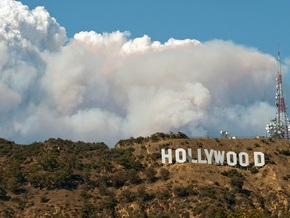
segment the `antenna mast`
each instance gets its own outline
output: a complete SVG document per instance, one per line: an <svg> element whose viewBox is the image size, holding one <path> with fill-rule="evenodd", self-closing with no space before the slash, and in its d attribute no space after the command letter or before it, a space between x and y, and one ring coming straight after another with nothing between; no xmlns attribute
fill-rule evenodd
<svg viewBox="0 0 290 218"><path fill-rule="evenodd" d="M280 51L278 51L278 72L276 80L276 98L275 96L276 101L277 111L276 115L277 115L275 119L271 120L271 123L266 126L267 133L268 137L272 138L289 139L289 132L288 127L289 121L287 115L286 107L283 93L282 74L280 56Z"/></svg>

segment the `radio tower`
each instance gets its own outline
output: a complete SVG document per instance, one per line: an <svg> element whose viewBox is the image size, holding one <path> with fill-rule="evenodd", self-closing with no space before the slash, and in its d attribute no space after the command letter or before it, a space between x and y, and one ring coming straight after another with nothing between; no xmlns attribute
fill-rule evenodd
<svg viewBox="0 0 290 218"><path fill-rule="evenodd" d="M286 107L283 92L282 77L281 66L280 55L280 51L278 51L278 64L279 64L278 68L278 72L276 80L276 98L275 96L277 109L276 118L270 121L272 122L266 126L267 134L268 137L272 138L289 139L289 131L288 127L289 125L289 121L287 115Z"/></svg>

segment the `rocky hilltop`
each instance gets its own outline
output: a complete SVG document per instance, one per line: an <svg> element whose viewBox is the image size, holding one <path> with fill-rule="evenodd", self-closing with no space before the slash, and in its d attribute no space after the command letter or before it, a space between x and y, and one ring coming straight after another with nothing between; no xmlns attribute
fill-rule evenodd
<svg viewBox="0 0 290 218"><path fill-rule="evenodd" d="M179 132L167 134L157 133L147 137L132 138L119 141L114 148L109 148L105 143L89 143L58 139L50 139L44 142L36 142L29 145L20 145L0 138L0 217L7 217L261 217L290 217L290 174L289 170L290 152L290 140L264 139L254 139L189 138L184 134ZM212 161L208 162L207 158L211 150L218 151L225 154L225 160L223 164L216 162L213 152ZM237 163L234 167L226 161L226 154L231 151L237 154ZM254 159L254 152L263 153L265 164L261 166L255 166ZM162 163L161 149L167 154L170 148L173 154L172 165L166 157L166 163ZM249 162L246 167L238 161L240 153L248 155ZM188 149L192 149L192 157L196 162L190 161ZM174 155L178 148L181 156L176 159ZM186 161L182 156L184 150L186 154ZM200 152L200 161L198 161L198 152Z"/></svg>

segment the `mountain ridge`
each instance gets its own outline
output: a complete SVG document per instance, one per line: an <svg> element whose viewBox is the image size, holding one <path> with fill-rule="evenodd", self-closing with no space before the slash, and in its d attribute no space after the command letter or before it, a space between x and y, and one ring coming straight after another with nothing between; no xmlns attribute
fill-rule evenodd
<svg viewBox="0 0 290 218"><path fill-rule="evenodd" d="M3 139L0 140L0 209L2 217L259 217L284 217L290 215L290 189L289 182L290 140L284 140L260 138L254 139L188 138L184 133L156 133L147 137L140 137L120 140L113 149L101 142L89 143L58 139L50 139L44 142L36 142L29 145L19 145ZM212 149L222 151L244 152L249 154L250 158L249 167L210 164L191 163L187 161L182 163L162 164L161 149L170 149L174 151L179 148L196 150L201 149ZM255 152L262 152L265 156L265 165L261 167L255 167L251 156Z"/></svg>

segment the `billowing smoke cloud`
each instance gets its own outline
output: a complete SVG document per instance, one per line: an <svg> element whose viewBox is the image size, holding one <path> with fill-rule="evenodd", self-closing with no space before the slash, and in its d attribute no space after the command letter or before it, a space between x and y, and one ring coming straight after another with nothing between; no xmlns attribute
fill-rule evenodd
<svg viewBox="0 0 290 218"><path fill-rule="evenodd" d="M88 141L103 141L112 145L122 138L144 136L157 132L182 131L192 136L217 136L220 130L225 129L238 136L265 135L265 125L275 114L275 107L268 102L272 102L275 90L276 61L272 56L262 53L255 49L237 45L229 41L215 40L202 43L196 40L180 40L170 39L164 43L153 41L146 35L140 38L130 39L129 33L116 31L112 33L98 34L94 32L80 32L67 42L65 30L49 14L44 8L38 7L32 10L13 0L1 0L0 5L0 115L0 130L1 136L18 142L25 143L56 137Z"/></svg>

